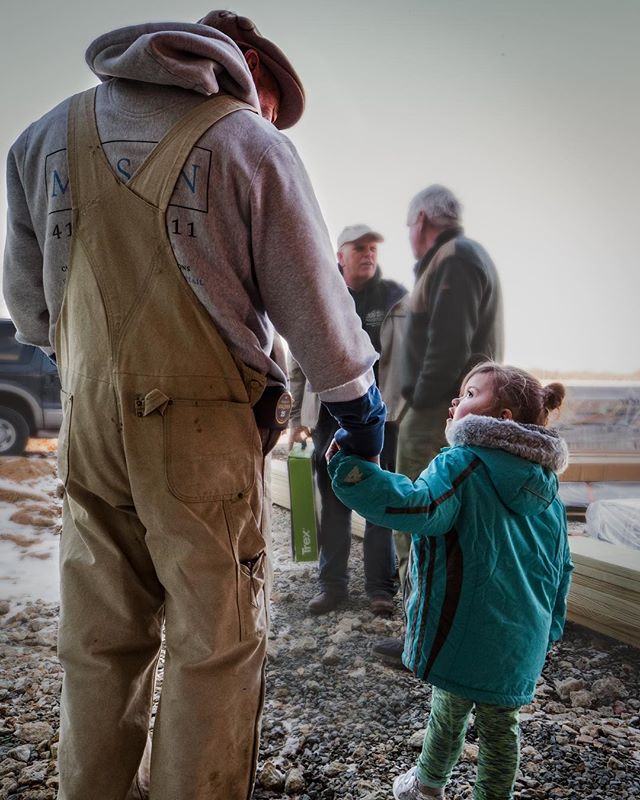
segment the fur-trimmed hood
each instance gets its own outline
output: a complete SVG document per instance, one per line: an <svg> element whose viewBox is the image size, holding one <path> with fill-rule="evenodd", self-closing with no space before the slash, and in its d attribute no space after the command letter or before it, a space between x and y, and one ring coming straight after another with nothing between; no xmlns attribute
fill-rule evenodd
<svg viewBox="0 0 640 800"><path fill-rule="evenodd" d="M445 436L452 447L461 446L468 447L481 459L500 498L511 510L524 515L537 514L551 503L557 492L558 484L557 473L563 472L568 464L568 451L566 443L554 430L535 425L528 425L487 416L469 415L449 425Z"/></svg>
<svg viewBox="0 0 640 800"><path fill-rule="evenodd" d="M555 430L536 425L519 423L506 419L500 419L489 416L467 415L460 420L451 423L446 432L447 441L452 445L475 445L503 450L539 464L557 473L562 473L568 466L569 455L566 443Z"/></svg>

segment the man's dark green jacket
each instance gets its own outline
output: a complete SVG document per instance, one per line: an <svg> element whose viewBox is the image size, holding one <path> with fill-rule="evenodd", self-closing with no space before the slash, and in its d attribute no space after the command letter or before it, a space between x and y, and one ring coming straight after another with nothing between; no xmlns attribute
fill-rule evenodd
<svg viewBox="0 0 640 800"><path fill-rule="evenodd" d="M409 314L405 342L402 393L412 408L423 409L440 405L458 394L462 378L476 364L485 360L501 361L503 357L503 311L500 285L496 268L487 252L480 244L465 237L461 228L452 228L441 233L434 245L415 267L416 281L409 300Z"/></svg>

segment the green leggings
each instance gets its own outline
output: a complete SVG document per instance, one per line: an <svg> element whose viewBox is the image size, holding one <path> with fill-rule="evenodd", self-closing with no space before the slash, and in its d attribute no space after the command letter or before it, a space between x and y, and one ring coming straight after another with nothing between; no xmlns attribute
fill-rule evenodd
<svg viewBox="0 0 640 800"><path fill-rule="evenodd" d="M519 707L515 708L477 703L433 686L432 705L422 751L418 761L416 774L419 782L431 788L440 788L445 786L462 751L470 712L475 705L475 725L479 739L479 749L477 777L473 796L474 800L507 800L511 797L519 762Z"/></svg>

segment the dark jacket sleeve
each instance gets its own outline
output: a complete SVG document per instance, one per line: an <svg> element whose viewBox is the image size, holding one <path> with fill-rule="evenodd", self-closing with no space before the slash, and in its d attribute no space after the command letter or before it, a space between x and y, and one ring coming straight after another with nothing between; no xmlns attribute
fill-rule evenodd
<svg viewBox="0 0 640 800"><path fill-rule="evenodd" d="M477 329L485 282L485 277L480 269L455 256L448 256L441 264L429 290L430 296L426 347L422 364L410 402L414 408L429 408L451 399L451 391L455 392L472 355L472 340Z"/></svg>
<svg viewBox="0 0 640 800"><path fill-rule="evenodd" d="M377 387L374 383L365 395L355 400L342 402L324 402L325 407L341 427L335 434L335 438L344 453L356 455L366 458L379 455L382 450L384 441L384 425L386 418L386 408Z"/></svg>

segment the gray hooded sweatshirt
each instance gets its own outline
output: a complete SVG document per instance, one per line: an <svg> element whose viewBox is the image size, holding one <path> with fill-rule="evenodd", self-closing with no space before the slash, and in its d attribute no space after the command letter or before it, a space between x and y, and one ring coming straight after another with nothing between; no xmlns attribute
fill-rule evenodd
<svg viewBox="0 0 640 800"><path fill-rule="evenodd" d="M253 112L242 110L225 117L202 136L192 151L177 182L167 214L167 230L181 273L215 322L226 343L237 357L275 382L285 382L281 368L271 357L275 329L284 337L315 391L326 401L347 401L364 395L372 382L372 366L377 356L365 334L335 262L328 232L305 170L292 143L272 125ZM96 118L103 147L114 172L126 182L174 123L210 94L227 93L259 108L255 87L242 54L229 37L205 25L176 23L156 23L119 29L97 39L87 50L87 63L103 83L97 89ZM23 132L9 152L7 170L8 218L3 281L6 302L21 341L50 350L63 296L72 232L72 202L66 155L68 99L64 101Z"/></svg>

